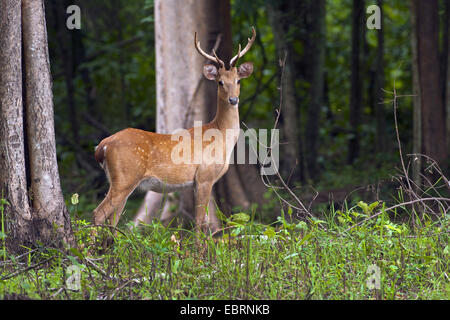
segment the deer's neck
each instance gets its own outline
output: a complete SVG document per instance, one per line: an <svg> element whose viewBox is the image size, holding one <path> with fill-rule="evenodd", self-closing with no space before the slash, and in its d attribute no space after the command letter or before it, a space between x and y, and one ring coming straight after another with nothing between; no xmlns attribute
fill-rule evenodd
<svg viewBox="0 0 450 320"><path fill-rule="evenodd" d="M217 100L217 108L216 115L213 121L215 123L219 130L234 129L238 129L240 128L238 107L231 106L225 101L224 101L218 97Z"/></svg>

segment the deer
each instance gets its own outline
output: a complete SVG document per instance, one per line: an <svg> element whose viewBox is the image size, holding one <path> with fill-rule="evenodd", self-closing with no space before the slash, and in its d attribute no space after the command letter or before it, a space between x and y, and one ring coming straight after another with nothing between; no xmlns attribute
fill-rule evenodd
<svg viewBox="0 0 450 320"><path fill-rule="evenodd" d="M161 193L178 191L188 188L193 188L195 203L195 227L198 232L205 228L205 217L213 186L228 170L232 148L227 147L227 140L234 147L238 138L240 125L238 108L240 91L240 80L249 77L253 71L253 62L245 62L237 66L237 61L247 53L254 43L256 36L256 29L252 26L252 36L242 51L239 43L237 54L229 61L229 69L217 55L213 48L212 55L206 53L201 47L195 31L194 38L194 45L198 53L215 64L206 63L203 68L203 74L205 78L217 83L217 98L216 115L210 122L203 125L186 129L191 143L191 151L194 152L194 145L199 142L194 132L199 131L203 134L209 130L214 130L221 133L226 139L215 141L217 148L221 148L223 152L223 161L212 162L208 161L177 163L173 160L173 151L180 141L174 140L172 134L161 134L134 128L126 128L102 140L95 148L95 159L104 170L109 182L109 189L104 199L93 212L93 222L95 226L102 225L107 219L112 226L116 227L128 198L137 187ZM208 141L202 140L200 146L207 147Z"/></svg>

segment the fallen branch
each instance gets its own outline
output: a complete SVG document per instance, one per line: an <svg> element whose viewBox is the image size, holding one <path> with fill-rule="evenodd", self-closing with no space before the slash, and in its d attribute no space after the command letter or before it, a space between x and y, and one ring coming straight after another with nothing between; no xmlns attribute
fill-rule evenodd
<svg viewBox="0 0 450 320"><path fill-rule="evenodd" d="M37 267L50 261L55 258L55 256L51 256L51 257L38 263L32 265L26 268L19 270L1 278L0 280L6 280L14 277L18 275L28 271Z"/></svg>

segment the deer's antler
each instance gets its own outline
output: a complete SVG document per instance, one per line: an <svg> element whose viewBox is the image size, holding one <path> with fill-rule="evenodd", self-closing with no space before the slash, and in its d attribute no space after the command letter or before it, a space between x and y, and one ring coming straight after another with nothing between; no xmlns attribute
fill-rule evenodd
<svg viewBox="0 0 450 320"><path fill-rule="evenodd" d="M248 38L248 42L245 48L241 51L241 47L239 44L238 54L231 59L230 62L230 66L233 67L237 64L238 59L244 55L250 49L254 42L256 38L256 32L254 27L252 27L252 38Z"/></svg>
<svg viewBox="0 0 450 320"><path fill-rule="evenodd" d="M220 66L221 68L225 68L225 65L223 61L218 58L214 49L212 51L214 56L212 56L203 51L200 46L200 42L197 39L197 34L196 31L194 37L195 47L200 54L209 60L217 62Z"/></svg>

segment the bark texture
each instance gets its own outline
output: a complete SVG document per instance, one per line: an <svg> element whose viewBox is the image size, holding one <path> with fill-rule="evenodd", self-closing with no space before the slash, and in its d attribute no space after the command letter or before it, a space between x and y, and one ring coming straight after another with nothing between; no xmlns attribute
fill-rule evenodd
<svg viewBox="0 0 450 320"><path fill-rule="evenodd" d="M443 52L447 53L443 56L443 59L446 59L446 73L444 76L445 100L444 101L445 105L446 121L446 129L447 149L450 149L450 20L450 2L446 0L445 13L445 20L444 45L447 45Z"/></svg>
<svg viewBox="0 0 450 320"><path fill-rule="evenodd" d="M37 237L42 243L58 245L61 241L71 244L72 240L70 217L65 205L60 184L56 154L55 135L54 127L52 85L49 57L47 43L47 34L44 9L44 4L42 0L22 0L22 7L23 45L25 68L26 100L27 133L30 164L30 171L32 198L32 203L34 214L33 220L34 228L38 233Z"/></svg>
<svg viewBox="0 0 450 320"><path fill-rule="evenodd" d="M22 244L29 245L33 239L32 228L32 217L28 199L25 160L25 149L23 131L23 117L21 47L21 8L20 1L12 0L2 1L0 3L0 192L1 198L6 199L9 204L5 206L6 227L8 246L14 250Z"/></svg>
<svg viewBox="0 0 450 320"><path fill-rule="evenodd" d="M445 117L440 82L439 46L438 5L437 0L423 1L414 0L413 2L415 17L415 28L417 51L417 61L418 83L420 90L420 95L422 142L422 152L436 161L443 166L447 158L447 152L445 132Z"/></svg>

